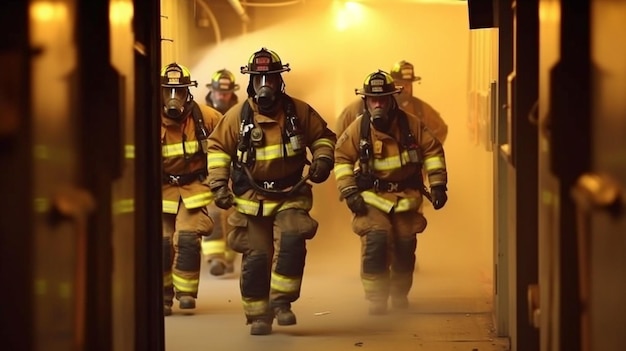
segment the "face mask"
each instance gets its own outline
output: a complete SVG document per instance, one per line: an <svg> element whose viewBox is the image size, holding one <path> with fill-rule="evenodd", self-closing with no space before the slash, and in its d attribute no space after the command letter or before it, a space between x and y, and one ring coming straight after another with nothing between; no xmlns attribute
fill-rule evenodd
<svg viewBox="0 0 626 351"><path fill-rule="evenodd" d="M254 88L255 94L254 99L258 106L261 112L271 112L275 106L275 103L277 99L277 86L280 82L275 75L261 75L254 77Z"/></svg>
<svg viewBox="0 0 626 351"><path fill-rule="evenodd" d="M387 129L387 124L388 118L386 109L380 108L374 108L369 111L370 113L370 119L373 125L377 130L384 131Z"/></svg>
<svg viewBox="0 0 626 351"><path fill-rule="evenodd" d="M182 117L187 99L187 89L175 88L165 89L163 91L164 108L164 112L167 117L171 119L178 119Z"/></svg>

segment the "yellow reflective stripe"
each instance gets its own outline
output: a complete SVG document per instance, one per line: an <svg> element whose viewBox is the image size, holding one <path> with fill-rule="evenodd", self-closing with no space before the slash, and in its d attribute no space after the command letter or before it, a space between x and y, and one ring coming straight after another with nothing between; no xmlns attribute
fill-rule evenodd
<svg viewBox="0 0 626 351"><path fill-rule="evenodd" d="M192 141L187 141L183 143L170 144L162 146L162 157L167 158L181 156L185 154L193 154L199 151L199 145L198 141L194 140ZM184 143L184 148L182 147Z"/></svg>
<svg viewBox="0 0 626 351"><path fill-rule="evenodd" d="M131 144L126 144L125 147L125 158L128 159L134 159L135 157L135 146Z"/></svg>
<svg viewBox="0 0 626 351"><path fill-rule="evenodd" d="M325 146L331 148L333 151L335 147L335 143L330 139L324 138L320 138L312 143L311 148L314 151L320 148Z"/></svg>
<svg viewBox="0 0 626 351"><path fill-rule="evenodd" d="M352 176L354 175L353 166L349 164L336 164L334 167L334 171L336 180L338 180L344 177L348 176Z"/></svg>
<svg viewBox="0 0 626 351"><path fill-rule="evenodd" d="M164 213L173 214L177 214L179 205L179 201L163 200L162 203L162 212Z"/></svg>
<svg viewBox="0 0 626 351"><path fill-rule="evenodd" d="M404 212L411 211L418 208L418 200L415 198L403 198L398 201L398 202L395 207L395 212Z"/></svg>
<svg viewBox="0 0 626 351"><path fill-rule="evenodd" d="M196 292L198 291L199 279L187 279L179 276L175 274L172 274L172 278L174 287L178 290L182 292Z"/></svg>
<svg viewBox="0 0 626 351"><path fill-rule="evenodd" d="M168 273L163 274L163 286L166 287L170 287L173 285L173 281L172 274L168 272Z"/></svg>
<svg viewBox="0 0 626 351"><path fill-rule="evenodd" d="M220 168L229 167L231 162L231 158L228 154L220 152L210 152L207 157L208 163L208 167L209 169L214 168Z"/></svg>
<svg viewBox="0 0 626 351"><path fill-rule="evenodd" d="M365 292L368 293L366 292L376 293L386 289L388 284L388 281L384 279L370 279L362 278L361 280Z"/></svg>
<svg viewBox="0 0 626 351"><path fill-rule="evenodd" d="M235 198L235 203L238 211L245 214L256 216L258 212L259 208L259 203L254 201L249 200L236 197Z"/></svg>
<svg viewBox="0 0 626 351"><path fill-rule="evenodd" d="M202 251L203 255L207 256L219 254L223 254L226 249L226 245L224 241L220 239L216 240L212 240L204 241L201 242Z"/></svg>
<svg viewBox="0 0 626 351"><path fill-rule="evenodd" d="M290 201L280 202L265 200L263 202L263 212L259 215L264 217L269 216L281 211L292 208L303 208L302 203L296 199L293 199L296 201ZM238 212L254 216L258 216L259 214L260 203L256 201L235 197L235 201Z"/></svg>
<svg viewBox="0 0 626 351"><path fill-rule="evenodd" d="M424 160L424 166L427 172L440 169L445 169L445 164L444 159L440 156L431 156L433 157L429 157Z"/></svg>
<svg viewBox="0 0 626 351"><path fill-rule="evenodd" d="M271 275L271 287L273 290L282 292L286 293L297 292L301 285L301 278L292 278L281 275L273 272Z"/></svg>
<svg viewBox="0 0 626 351"><path fill-rule="evenodd" d="M112 207L113 214L118 214L129 213L134 212L134 200L135 199L131 198L130 199L126 199L115 201L113 202Z"/></svg>
<svg viewBox="0 0 626 351"><path fill-rule="evenodd" d="M279 159L285 156L284 152L286 149L286 156L289 157L295 156L303 153L305 149L294 151L290 142L285 144L277 144L259 148L255 149L256 153L256 160L262 161L266 161L270 160Z"/></svg>
<svg viewBox="0 0 626 351"><path fill-rule="evenodd" d="M363 191L361 194L365 202L370 205L377 208L386 213L390 213L394 206L393 202L386 199L377 195L371 191Z"/></svg>
<svg viewBox="0 0 626 351"><path fill-rule="evenodd" d="M200 194L199 194L188 197L183 197L183 201L186 207L186 208L190 209L202 207L210 204L213 200L213 196L212 192L205 192Z"/></svg>
<svg viewBox="0 0 626 351"><path fill-rule="evenodd" d="M407 151L403 151L400 155L396 155L385 158L379 159L375 158L373 162L373 166L375 170L384 171L388 171L401 168L403 164L409 163L409 156Z"/></svg>
<svg viewBox="0 0 626 351"><path fill-rule="evenodd" d="M269 310L269 305L268 301L264 300L248 300L242 299L242 304L246 315L254 316L263 315Z"/></svg>

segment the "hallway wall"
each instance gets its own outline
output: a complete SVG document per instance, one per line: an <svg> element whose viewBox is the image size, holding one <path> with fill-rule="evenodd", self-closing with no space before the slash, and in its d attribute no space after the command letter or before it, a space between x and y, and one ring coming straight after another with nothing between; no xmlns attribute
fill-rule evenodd
<svg viewBox="0 0 626 351"><path fill-rule="evenodd" d="M491 289L493 232L492 225L492 158L483 145L477 144L468 126L469 28L466 2L444 4L396 1L375 2L366 1L346 6L340 1L318 0L280 8L248 8L252 21L241 36L229 37L216 44L211 35L206 35L206 28L194 30L193 20L188 21L190 52L180 53L200 86L192 91L197 101L204 101L211 74L218 69L227 68L235 73L241 88L237 95L243 99L249 76L239 75L239 68L247 63L249 56L263 46L276 51L284 62L290 64L293 71L283 74L288 94L308 101L334 128L336 117L344 106L355 98L354 89L361 87L364 76L378 69L389 70L394 62L401 60L412 62L423 82L414 84L414 94L434 106L448 123L450 132L445 145L449 174L449 203L440 211L434 211L430 205L424 209L430 225L419 237L418 260L422 272L440 275L446 282L440 294L472 294ZM312 213L320 220L319 234L309 245L312 258L308 265L324 265L323 255L343 255L347 249L346 266L358 273L359 242L350 229L350 215L344 203L339 202L335 183L332 179L326 183L315 187L315 205ZM240 22L219 22L222 27L242 27Z"/></svg>

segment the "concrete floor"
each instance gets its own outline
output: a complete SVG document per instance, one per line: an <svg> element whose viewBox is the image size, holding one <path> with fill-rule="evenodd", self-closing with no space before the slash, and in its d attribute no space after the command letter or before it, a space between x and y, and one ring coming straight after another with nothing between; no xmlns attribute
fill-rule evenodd
<svg viewBox="0 0 626 351"><path fill-rule="evenodd" d="M309 253L301 297L292 307L298 318L298 325L285 327L274 325L273 334L268 336L250 336L241 307L239 295L238 274L222 278L211 277L207 270L203 271L197 308L192 315L183 315L175 306L174 314L165 320L166 350L171 351L220 350L240 350L271 351L294 350L302 351L383 350L405 351L414 350L445 351L459 350L476 351L509 351L508 340L495 337L492 316L492 295L491 248L472 239L472 233L454 234L468 224L450 221L442 211L434 212L431 207L424 210L430 220L428 230L419 236L418 251L419 270L415 273L414 286L409 297L411 305L408 311L390 313L384 316L368 316L359 276L359 241L349 228L349 213L343 213L344 207L329 208L335 221L321 221L318 236L308 243ZM329 216L318 211L317 218Z"/></svg>

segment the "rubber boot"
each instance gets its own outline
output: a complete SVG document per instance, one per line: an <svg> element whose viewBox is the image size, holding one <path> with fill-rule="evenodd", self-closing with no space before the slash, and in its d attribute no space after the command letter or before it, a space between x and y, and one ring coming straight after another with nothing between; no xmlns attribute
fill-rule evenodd
<svg viewBox="0 0 626 351"><path fill-rule="evenodd" d="M289 306L279 306L274 308L274 311L278 326L279 325L284 326L291 325L295 325L297 322L295 314L294 314Z"/></svg>
<svg viewBox="0 0 626 351"><path fill-rule="evenodd" d="M196 301L194 297L188 295L184 295L179 297L179 308L182 309L195 309L196 305Z"/></svg>
<svg viewBox="0 0 626 351"><path fill-rule="evenodd" d="M271 334L272 330L272 324L271 320L265 319L256 319L251 321L250 335L267 335Z"/></svg>

